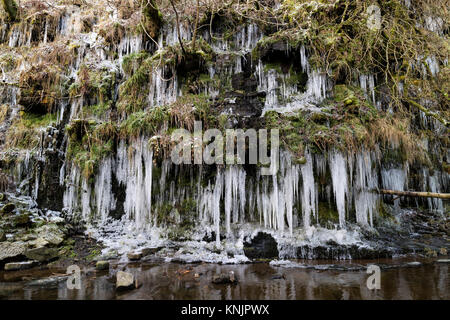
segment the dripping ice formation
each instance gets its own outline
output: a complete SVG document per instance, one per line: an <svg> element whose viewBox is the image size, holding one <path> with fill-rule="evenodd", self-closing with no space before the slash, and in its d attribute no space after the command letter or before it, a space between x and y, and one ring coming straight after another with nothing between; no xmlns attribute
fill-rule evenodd
<svg viewBox="0 0 450 320"><path fill-rule="evenodd" d="M380 154L363 150L351 158L335 150L321 154L305 153L306 164L297 164L288 152L282 151L279 175L264 177L258 171L239 166L215 168L214 174L207 174L208 168L185 168L171 164L170 159L157 163L148 142L151 137L143 136L130 141L120 140L115 154L102 160L94 179L87 179L76 165L66 158L59 172L59 183L65 187L63 199L64 209L69 216L80 217L88 224L90 232L103 240L108 248L115 248L124 253L131 248L147 245L157 246L167 241L171 223L161 221L160 213L165 212L176 224L181 222L179 208L183 202L193 199L197 206L193 218L194 229L186 246L187 250L198 251L204 261L246 262L242 251L243 241L262 231L268 233L277 239L281 257L296 257L291 248L300 244L318 245L331 241L341 244L361 244L360 234L351 228L353 222L362 227L374 226L381 197L372 191L381 188L408 191L409 169L406 163L380 167ZM288 81L290 74L281 72L261 60L253 62L259 91L266 93L263 113L271 110L286 114L301 109L320 109L319 104L330 95L332 87L327 70L314 70L308 60L307 47L301 46L299 64L308 81L302 90ZM66 76L77 80L79 71L85 60L97 61L99 68L105 68L123 77L122 62L124 57L154 47L159 50L178 44L178 33L174 25L165 24L155 44L144 41L142 35L124 35L118 44L108 48L100 34L93 32L79 36L72 44L77 47L77 55ZM214 65L207 65L210 79L225 72L227 76L242 72L246 57L257 45L264 35L255 23L242 26L229 40L207 31L203 36L215 52L231 56L233 63L224 71ZM176 75L168 81L164 76L166 70L162 67L153 71L148 86L148 108L172 103L183 93ZM45 23L44 44L33 43L31 35L33 26L25 24L13 28L5 41L11 48L49 45L49 24ZM80 33L80 12L74 9L62 16L56 28L59 36L75 36ZM58 122L78 119L86 102L81 97L59 102ZM432 173L423 169L423 190L440 193L448 189L448 174L436 170ZM14 174L16 181L34 180L32 191L35 198L40 190L36 172L27 173L35 154L26 153ZM377 106L377 78L371 74L361 74L358 85L373 104ZM17 88L10 87L0 99L13 107L10 117L17 113ZM338 217L332 225L320 221L321 203ZM440 72L436 57L419 57L426 61L433 76ZM427 203L429 209L444 213L443 200L429 199ZM441 33L441 21L426 19L427 29ZM182 25L180 30L183 41L192 40L192 31ZM434 121L422 113L423 126L437 130ZM219 94L217 88L207 86L203 91L213 99ZM187 260L199 258L194 253L181 253ZM191 178L189 183L181 183L183 170ZM119 219L113 218L114 213L122 208L125 214ZM203 244L205 234L215 238L212 243ZM2 71L2 80L9 81L12 75ZM225 249L220 253L212 253L213 247ZM227 250L236 253L233 259L226 254ZM418 61L416 68L424 68L423 63ZM394 200L397 206L404 200ZM163 211L170 204L171 211Z"/></svg>

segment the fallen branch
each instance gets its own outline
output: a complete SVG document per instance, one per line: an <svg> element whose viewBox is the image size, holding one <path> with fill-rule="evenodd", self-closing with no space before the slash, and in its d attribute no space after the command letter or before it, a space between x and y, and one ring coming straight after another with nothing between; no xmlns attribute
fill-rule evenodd
<svg viewBox="0 0 450 320"><path fill-rule="evenodd" d="M420 110L425 113L426 116L430 116L434 118L443 124L444 126L449 127L450 122L448 121L436 112L429 110L420 104L410 99L408 99L407 102Z"/></svg>
<svg viewBox="0 0 450 320"><path fill-rule="evenodd" d="M421 192L404 191L384 190L379 190L378 192L381 194L390 195L403 196L412 197L433 198L446 199L450 199L450 193L441 193Z"/></svg>

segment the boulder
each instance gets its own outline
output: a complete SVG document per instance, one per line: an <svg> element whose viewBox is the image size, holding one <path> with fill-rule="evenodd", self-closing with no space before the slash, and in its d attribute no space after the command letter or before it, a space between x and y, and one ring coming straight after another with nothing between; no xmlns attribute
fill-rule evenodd
<svg viewBox="0 0 450 320"><path fill-rule="evenodd" d="M145 248L141 249L141 252L143 257L154 254L161 250L162 250L163 247L157 247L155 248Z"/></svg>
<svg viewBox="0 0 450 320"><path fill-rule="evenodd" d="M24 242L1 242L0 245L0 262L6 259L14 258L22 256L24 253L26 248Z"/></svg>
<svg viewBox="0 0 450 320"><path fill-rule="evenodd" d="M36 229L35 231L38 235L38 239L41 241L45 240L46 241L50 244L56 246L60 245L64 240L65 236L64 232L61 229L61 228L54 224L48 224Z"/></svg>
<svg viewBox="0 0 450 320"><path fill-rule="evenodd" d="M212 283L215 284L234 284L238 283L238 280L234 274L234 273L235 272L231 271L227 274L223 274L215 275L212 280Z"/></svg>
<svg viewBox="0 0 450 320"><path fill-rule="evenodd" d="M23 262L14 262L5 264L5 268L4 266L5 271L13 271L24 270L29 269L36 265L36 261L25 261Z"/></svg>
<svg viewBox="0 0 450 320"><path fill-rule="evenodd" d="M40 248L28 249L24 253L27 258L41 262L47 262L55 259L59 256L59 252L57 248L38 247Z"/></svg>
<svg viewBox="0 0 450 320"><path fill-rule="evenodd" d="M108 261L97 261L96 265L96 269L99 270L108 270L110 265Z"/></svg>
<svg viewBox="0 0 450 320"><path fill-rule="evenodd" d="M16 207L15 204L11 203L7 203L9 204L5 204L0 211L0 214L8 214L14 211Z"/></svg>
<svg viewBox="0 0 450 320"><path fill-rule="evenodd" d="M128 259L131 261L137 261L141 259L142 257L142 253L136 252L129 252L127 255Z"/></svg>
<svg viewBox="0 0 450 320"><path fill-rule="evenodd" d="M127 290L134 289L135 287L134 276L130 273L124 272L122 271L118 271L116 275L116 289L119 290Z"/></svg>

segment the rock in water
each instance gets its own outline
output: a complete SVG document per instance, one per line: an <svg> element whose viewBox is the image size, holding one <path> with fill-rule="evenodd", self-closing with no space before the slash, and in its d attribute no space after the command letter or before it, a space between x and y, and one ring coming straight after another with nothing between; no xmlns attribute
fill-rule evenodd
<svg viewBox="0 0 450 320"><path fill-rule="evenodd" d="M234 284L238 283L238 280L235 275L233 271L229 271L231 272L229 274L225 274L215 275L212 280L212 283L215 284Z"/></svg>
<svg viewBox="0 0 450 320"><path fill-rule="evenodd" d="M108 270L109 268L109 262L107 261L98 261L96 264L96 269L99 270Z"/></svg>
<svg viewBox="0 0 450 320"><path fill-rule="evenodd" d="M119 290L128 290L133 289L135 288L134 277L131 273L124 272L122 271L118 271L116 277L116 289Z"/></svg>
<svg viewBox="0 0 450 320"><path fill-rule="evenodd" d="M161 250L163 248L161 247L156 247L154 248L145 248L141 249L141 252L143 257L154 254Z"/></svg>
<svg viewBox="0 0 450 320"><path fill-rule="evenodd" d="M18 257L23 255L25 251L25 243L21 242L3 242L1 243L0 244L0 262L6 259Z"/></svg>
<svg viewBox="0 0 450 320"><path fill-rule="evenodd" d="M244 242L244 251L246 256L250 259L274 259L278 258L279 254L277 243L273 237L269 234L260 232L249 242Z"/></svg>
<svg viewBox="0 0 450 320"><path fill-rule="evenodd" d="M57 248L38 247L40 248L30 249L25 251L25 256L30 259L39 261L40 262L45 262L50 261L57 258L59 256L59 252Z"/></svg>
<svg viewBox="0 0 450 320"><path fill-rule="evenodd" d="M14 262L5 264L5 268L4 266L5 271L13 271L29 269L36 265L36 261L27 261L23 262Z"/></svg>
<svg viewBox="0 0 450 320"><path fill-rule="evenodd" d="M141 259L142 255L142 253L130 252L127 255L128 259L131 261L136 261Z"/></svg>
<svg viewBox="0 0 450 320"><path fill-rule="evenodd" d="M450 259L440 259L436 261L438 262L436 263L450 263Z"/></svg>

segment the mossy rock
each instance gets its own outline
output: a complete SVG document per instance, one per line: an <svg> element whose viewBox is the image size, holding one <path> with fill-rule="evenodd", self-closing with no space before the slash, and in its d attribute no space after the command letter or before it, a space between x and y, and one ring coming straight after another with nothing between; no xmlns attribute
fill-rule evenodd
<svg viewBox="0 0 450 320"><path fill-rule="evenodd" d="M18 9L18 7L15 1L13 0L2 0L2 4L4 9L8 15L9 21L12 22L16 21Z"/></svg>
<svg viewBox="0 0 450 320"><path fill-rule="evenodd" d="M2 193L0 193L0 202L4 202L8 200L8 198L6 194Z"/></svg>
<svg viewBox="0 0 450 320"><path fill-rule="evenodd" d="M14 217L13 220L13 226L16 227L22 227L30 225L31 221L29 215L25 213L26 214L21 214Z"/></svg>
<svg viewBox="0 0 450 320"><path fill-rule="evenodd" d="M0 211L0 214L3 215L9 214L15 210L16 208L15 204L11 203L7 203L9 204L5 204Z"/></svg>

